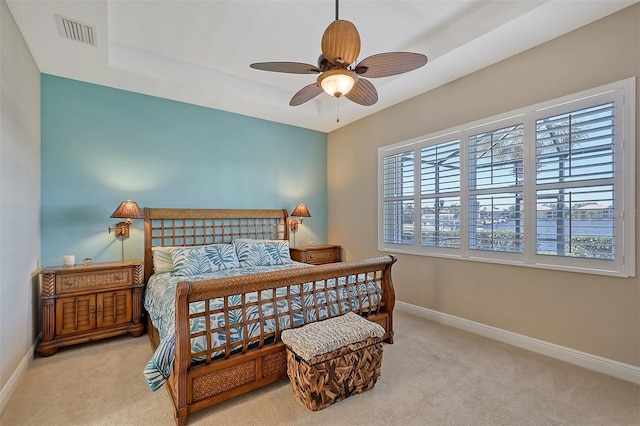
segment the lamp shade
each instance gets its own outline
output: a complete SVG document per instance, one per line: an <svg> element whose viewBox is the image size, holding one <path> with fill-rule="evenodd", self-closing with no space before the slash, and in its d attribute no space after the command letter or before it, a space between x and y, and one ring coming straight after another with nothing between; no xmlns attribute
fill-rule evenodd
<svg viewBox="0 0 640 426"><path fill-rule="evenodd" d="M308 209L305 204L301 203L296 206L296 207L291 214L291 216L298 217L311 217L310 213Z"/></svg>
<svg viewBox="0 0 640 426"><path fill-rule="evenodd" d="M110 217L113 218L136 219L143 219L144 217L143 213L137 203L131 200L127 200L120 203L120 204Z"/></svg>
<svg viewBox="0 0 640 426"><path fill-rule="evenodd" d="M318 83L326 93L332 96L339 97L347 94L353 87L357 78L355 72L346 69L336 68L323 72L318 78Z"/></svg>

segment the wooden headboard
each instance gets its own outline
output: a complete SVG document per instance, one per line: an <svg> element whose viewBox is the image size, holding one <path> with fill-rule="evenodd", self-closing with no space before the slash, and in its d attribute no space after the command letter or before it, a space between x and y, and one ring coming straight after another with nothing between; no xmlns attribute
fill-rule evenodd
<svg viewBox="0 0 640 426"><path fill-rule="evenodd" d="M236 238L267 239L289 240L288 213L286 209L189 209L167 208L154 208L144 207L144 278L145 284L153 273L152 246L193 246L218 243L230 243Z"/></svg>

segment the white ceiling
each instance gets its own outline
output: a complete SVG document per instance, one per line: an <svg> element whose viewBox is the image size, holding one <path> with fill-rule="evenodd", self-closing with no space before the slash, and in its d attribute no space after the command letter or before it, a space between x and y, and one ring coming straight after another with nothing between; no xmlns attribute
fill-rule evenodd
<svg viewBox="0 0 640 426"><path fill-rule="evenodd" d="M73 79L218 109L311 129L328 132L554 38L633 4L639 0L556 0L540 1L510 0L494 1L480 0L382 1L342 0L339 4L339 18L353 22L359 30L362 46L359 61L372 54L393 51L411 51L426 54L430 60L424 67L406 74L370 80L378 90L380 100L371 107L360 106L346 99L339 99L340 122L336 122L339 102L325 93L300 106L290 108L289 100L301 88L316 81L314 75L283 74L256 70L249 67L252 62L289 61L316 64L323 32L335 18L334 0L263 1L121 0L6 0L41 72ZM55 14L95 26L97 30L97 47L64 38L58 32Z"/></svg>

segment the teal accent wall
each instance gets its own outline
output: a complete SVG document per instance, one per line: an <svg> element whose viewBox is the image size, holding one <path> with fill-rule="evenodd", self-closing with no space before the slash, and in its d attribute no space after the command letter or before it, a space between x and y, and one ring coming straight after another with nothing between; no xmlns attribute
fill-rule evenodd
<svg viewBox="0 0 640 426"><path fill-rule="evenodd" d="M42 261L44 266L61 264L63 255L74 254L78 263L87 256L96 261L121 260L121 241L106 229L121 220L109 218L120 202L130 198L143 207L224 208L286 208L290 213L298 202L306 203L313 217L305 219L296 236L297 245L305 245L310 237L316 245L327 241L327 134L319 132L198 106L43 74L41 83L42 181ZM143 220L134 220L130 238L124 241L125 259L143 258Z"/></svg>

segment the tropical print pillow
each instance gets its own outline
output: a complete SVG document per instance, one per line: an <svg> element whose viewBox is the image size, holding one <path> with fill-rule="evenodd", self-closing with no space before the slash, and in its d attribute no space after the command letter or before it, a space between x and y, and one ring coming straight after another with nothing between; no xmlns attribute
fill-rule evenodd
<svg viewBox="0 0 640 426"><path fill-rule="evenodd" d="M240 267L239 261L237 257L234 245L230 244L214 244L212 245L204 246L206 255L215 267L214 272L216 271L236 268Z"/></svg>
<svg viewBox="0 0 640 426"><path fill-rule="evenodd" d="M240 267L234 246L230 244L215 244L204 246L173 248L170 250L173 264L172 276L188 276L214 272L226 269L236 268Z"/></svg>
<svg viewBox="0 0 640 426"><path fill-rule="evenodd" d="M265 266L280 265L292 263L290 256L288 241L282 240L260 240L238 239L233 242L239 262L240 267L255 266Z"/></svg>

